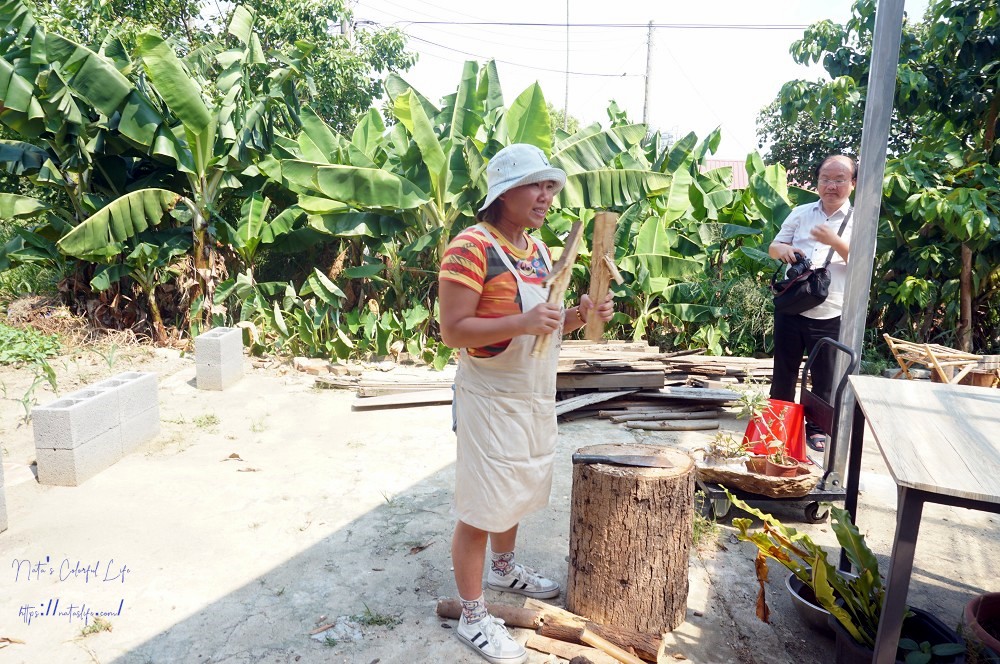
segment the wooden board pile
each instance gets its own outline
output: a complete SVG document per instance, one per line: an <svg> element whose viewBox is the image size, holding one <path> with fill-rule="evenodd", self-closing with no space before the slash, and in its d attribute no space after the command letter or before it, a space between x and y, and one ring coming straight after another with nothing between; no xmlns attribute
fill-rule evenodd
<svg viewBox="0 0 1000 664"><path fill-rule="evenodd" d="M739 397L727 387L743 382L769 380L773 361L734 357L710 357L689 352L663 353L643 342L606 341L602 342L569 340L563 342L558 361L557 378L557 416L579 410L579 414L596 415L599 410L655 410L659 416L646 419L647 424L629 426L665 430L679 430L705 427L692 422L708 416L693 413L715 411ZM432 376L402 371L370 371L354 376L321 376L316 378L316 387L354 389L358 397L354 406L356 410L430 405L450 403L454 371ZM662 422L654 426L647 422Z"/></svg>
<svg viewBox="0 0 1000 664"><path fill-rule="evenodd" d="M631 664L663 661L665 645L661 636L657 634L648 634L596 623L555 606L533 599L527 599L523 608L506 604L486 603L490 614L503 620L507 626L537 630L525 643L526 647L569 660L579 656L595 664L616 664L620 662ZM438 601L437 614L444 618L458 620L461 614L461 605L458 599L443 599Z"/></svg>

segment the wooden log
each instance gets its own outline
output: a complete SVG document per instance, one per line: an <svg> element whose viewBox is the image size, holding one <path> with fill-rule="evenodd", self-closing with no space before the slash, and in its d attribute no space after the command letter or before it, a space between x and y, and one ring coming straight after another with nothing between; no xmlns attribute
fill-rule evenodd
<svg viewBox="0 0 1000 664"><path fill-rule="evenodd" d="M645 633L622 628L614 625L601 625L564 609L534 598L525 598L524 608L539 611L542 617L542 624L539 628L539 633L548 635L557 633L576 643L582 643L579 638L584 628L624 649L652 662L657 662L665 649L665 643L660 634Z"/></svg>
<svg viewBox="0 0 1000 664"><path fill-rule="evenodd" d="M672 468L627 467L604 464L574 464L571 503L570 555L566 595L567 609L601 624L639 632L660 634L674 629L684 621L687 606L689 553L691 545L694 508L695 465L691 457L679 450L644 444L650 454L671 456ZM633 445L594 445L579 449L580 453L619 454L625 451L637 452Z"/></svg>
<svg viewBox="0 0 1000 664"><path fill-rule="evenodd" d="M612 423L620 423L632 421L640 421L695 420L714 419L718 417L718 413L713 409L708 411L690 412L658 411L635 413L617 416L610 418Z"/></svg>
<svg viewBox="0 0 1000 664"><path fill-rule="evenodd" d="M609 625L601 625L591 622L581 624L564 621L561 617L546 615L537 631L539 635L575 644L593 645L583 641L583 634L586 630L619 649L637 658L656 663L659 652L664 649L662 639L656 635L640 634L618 630ZM604 652L611 654L611 650L600 648Z"/></svg>
<svg viewBox="0 0 1000 664"><path fill-rule="evenodd" d="M612 656L624 664L644 664L642 659L620 648L587 629L583 629L580 637L583 642L596 648Z"/></svg>
<svg viewBox="0 0 1000 664"><path fill-rule="evenodd" d="M618 218L618 214L611 212L597 212L594 218L593 225L590 267L591 274L589 296L595 306L591 310L586 321L585 338L592 341L597 341L603 338L605 325L598 315L596 306L603 302L607 295L611 278L611 271L604 259L609 256L613 261L615 251L614 236Z"/></svg>
<svg viewBox="0 0 1000 664"><path fill-rule="evenodd" d="M623 423L628 428L633 429L655 431L687 431L714 430L719 428L719 420L685 421L632 421Z"/></svg>
<svg viewBox="0 0 1000 664"><path fill-rule="evenodd" d="M498 618L503 619L506 625L513 627L536 629L542 625L543 615L541 611L529 608L525 608L504 604L487 602L487 609L490 614ZM456 598L446 598L438 601L436 611L440 617L457 620L461 617L462 608L460 600Z"/></svg>
<svg viewBox="0 0 1000 664"><path fill-rule="evenodd" d="M577 658L583 658L593 664L618 664L618 660L594 648L547 637L533 632L528 638L525 644L526 647L572 661Z"/></svg>

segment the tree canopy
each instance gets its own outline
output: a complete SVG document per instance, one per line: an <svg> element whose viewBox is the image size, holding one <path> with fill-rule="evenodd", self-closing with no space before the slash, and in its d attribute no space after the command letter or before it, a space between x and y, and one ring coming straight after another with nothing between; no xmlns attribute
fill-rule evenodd
<svg viewBox="0 0 1000 664"><path fill-rule="evenodd" d="M932 0L922 23L904 24L900 52L878 256L884 277L873 299L872 322L880 327L904 327L913 336L937 339L966 349L998 347L997 321L1000 191L1000 151L996 143L1000 108L1000 13L992 0ZM825 20L811 26L789 50L798 63L821 62L830 77L828 81L790 81L783 86L776 102L762 113L761 137L773 140L770 158L794 159L796 138L804 143L795 167L814 162L832 141L855 141L866 101L875 17L875 0L858 0L844 25Z"/></svg>

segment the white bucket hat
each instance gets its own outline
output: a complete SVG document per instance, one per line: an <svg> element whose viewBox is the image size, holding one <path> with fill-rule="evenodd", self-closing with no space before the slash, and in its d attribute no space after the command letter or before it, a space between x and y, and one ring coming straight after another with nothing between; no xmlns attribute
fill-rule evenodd
<svg viewBox="0 0 1000 664"><path fill-rule="evenodd" d="M487 165L488 194L478 213L484 212L500 195L518 186L553 180L557 184L554 193L558 193L566 183L566 173L561 169L552 167L541 149L529 144L519 143L507 146L496 153Z"/></svg>

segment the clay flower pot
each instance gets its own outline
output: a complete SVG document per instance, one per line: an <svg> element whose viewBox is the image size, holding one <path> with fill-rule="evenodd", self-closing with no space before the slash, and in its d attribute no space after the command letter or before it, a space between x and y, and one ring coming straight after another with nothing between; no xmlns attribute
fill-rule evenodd
<svg viewBox="0 0 1000 664"><path fill-rule="evenodd" d="M765 475L773 477L796 477L798 474L798 462L794 461L786 465L776 463L769 457L765 459Z"/></svg>
<svg viewBox="0 0 1000 664"><path fill-rule="evenodd" d="M976 639L988 648L995 652L1000 653L1000 592L980 595L971 600L964 609L964 623L971 632L970 640Z"/></svg>

